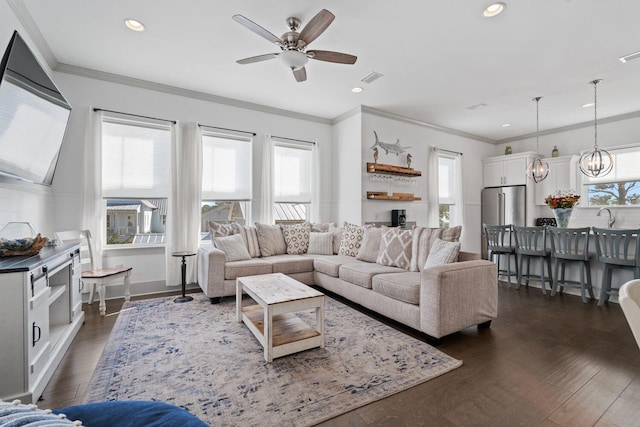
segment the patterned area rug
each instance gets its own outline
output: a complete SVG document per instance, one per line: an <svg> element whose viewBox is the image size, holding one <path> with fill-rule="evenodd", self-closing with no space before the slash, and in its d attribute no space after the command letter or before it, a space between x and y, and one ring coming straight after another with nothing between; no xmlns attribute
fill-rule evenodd
<svg viewBox="0 0 640 427"><path fill-rule="evenodd" d="M245 325L235 321L235 301L231 298L213 306L205 296L197 293L194 301L181 304L173 303L173 297L125 303L119 316L86 392L85 402L121 400L157 400L183 407L211 425L239 426L312 425L419 384L461 366L462 362L452 358L429 345L392 328L328 297L325 304L326 346L275 359L271 365L265 362L261 346ZM313 324L316 315L310 311L299 315ZM244 303L254 304L250 299L245 298Z"/></svg>

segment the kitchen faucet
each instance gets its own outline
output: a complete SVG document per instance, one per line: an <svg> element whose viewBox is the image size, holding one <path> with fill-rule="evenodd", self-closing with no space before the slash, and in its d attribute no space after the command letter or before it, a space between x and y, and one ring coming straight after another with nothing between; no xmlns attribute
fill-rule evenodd
<svg viewBox="0 0 640 427"><path fill-rule="evenodd" d="M612 213L611 213L610 209L606 207L601 207L603 208L600 208L597 214L597 216L601 216L602 210L607 211L608 215L608 228L612 228L616 220Z"/></svg>

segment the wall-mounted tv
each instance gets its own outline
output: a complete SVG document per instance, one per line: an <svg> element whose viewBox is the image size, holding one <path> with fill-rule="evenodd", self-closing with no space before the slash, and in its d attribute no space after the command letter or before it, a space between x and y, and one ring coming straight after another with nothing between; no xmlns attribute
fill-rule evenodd
<svg viewBox="0 0 640 427"><path fill-rule="evenodd" d="M50 78L20 35L15 31L0 63L0 175L39 184L51 185L61 146L71 111L71 107Z"/></svg>

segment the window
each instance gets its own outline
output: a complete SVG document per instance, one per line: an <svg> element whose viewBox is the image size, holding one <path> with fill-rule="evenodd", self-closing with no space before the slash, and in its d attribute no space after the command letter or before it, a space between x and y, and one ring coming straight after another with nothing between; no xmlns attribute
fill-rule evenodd
<svg viewBox="0 0 640 427"><path fill-rule="evenodd" d="M273 158L274 171L273 175L274 201L273 215L276 223L293 223L306 221L310 218L312 168L313 143L301 143L282 142L274 139Z"/></svg>
<svg viewBox="0 0 640 427"><path fill-rule="evenodd" d="M452 155L441 152L438 153L438 192L439 214L439 226L442 228L449 228L450 225L457 225L456 215L458 214L457 196L456 196L460 178L460 157L456 155Z"/></svg>
<svg viewBox="0 0 640 427"><path fill-rule="evenodd" d="M582 199L587 201L582 206L640 206L640 168L637 167L640 162L640 147L636 146L609 150L613 158L613 168L611 172L604 177L592 178L582 175L583 185Z"/></svg>
<svg viewBox="0 0 640 427"><path fill-rule="evenodd" d="M171 166L170 159L172 125L166 122L156 121L143 121L119 114L105 114L102 123L102 192L104 197L106 245L138 245L163 244L166 240L167 199L170 193L171 181Z"/></svg>
<svg viewBox="0 0 640 427"><path fill-rule="evenodd" d="M203 157L201 227L202 240L209 240L209 230L208 223L212 221L222 223L236 222L242 224L251 224L252 170L252 138L216 133L202 126L202 147Z"/></svg>

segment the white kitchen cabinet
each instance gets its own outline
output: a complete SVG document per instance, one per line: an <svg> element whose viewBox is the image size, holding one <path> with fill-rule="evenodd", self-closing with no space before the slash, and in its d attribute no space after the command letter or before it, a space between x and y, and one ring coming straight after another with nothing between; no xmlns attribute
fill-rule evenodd
<svg viewBox="0 0 640 427"><path fill-rule="evenodd" d="M484 187L493 187L517 185L523 185L527 184L526 169L528 163L536 157L534 151L488 158L483 159L483 171Z"/></svg>
<svg viewBox="0 0 640 427"><path fill-rule="evenodd" d="M84 320L84 314L81 310L79 244L70 243L56 247L45 247L35 256L10 257L0 258L0 339L2 350L0 354L0 399L7 401L15 399L36 403Z"/></svg>
<svg viewBox="0 0 640 427"><path fill-rule="evenodd" d="M562 156L564 157L548 158L542 159L549 164L549 173L546 179L539 183L535 184L535 205L545 205L545 198L559 190L577 190L576 185L576 171L578 156Z"/></svg>

